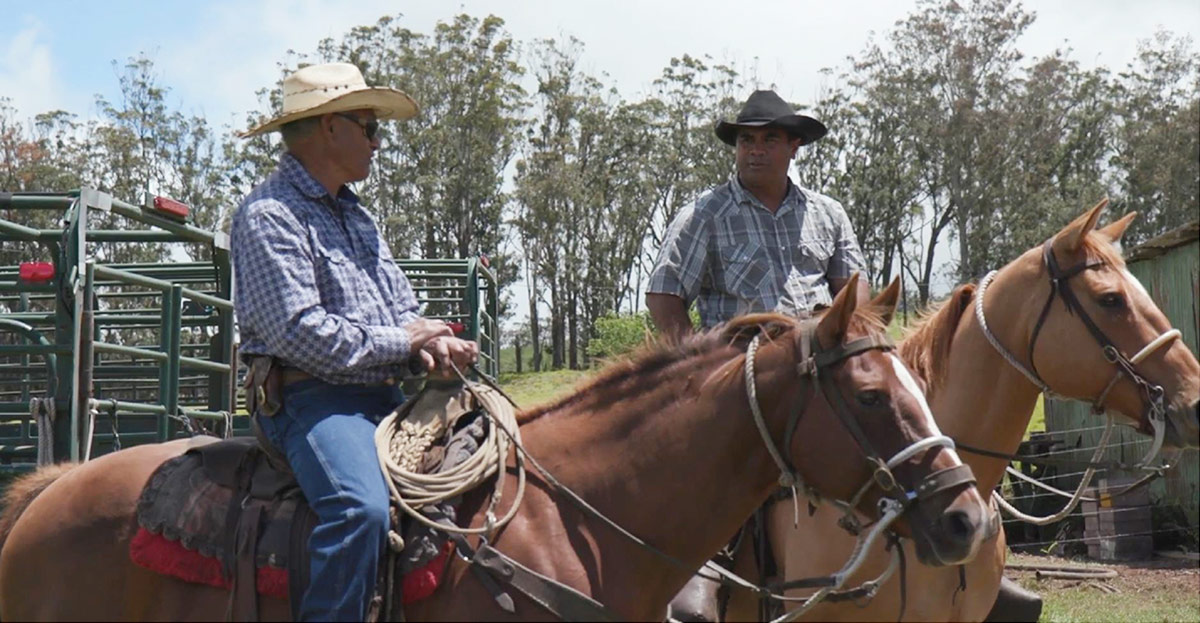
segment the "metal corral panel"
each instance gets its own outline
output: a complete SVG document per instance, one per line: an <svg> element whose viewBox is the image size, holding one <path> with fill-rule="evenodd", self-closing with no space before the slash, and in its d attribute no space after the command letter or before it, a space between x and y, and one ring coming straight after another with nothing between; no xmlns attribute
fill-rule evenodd
<svg viewBox="0 0 1200 623"><path fill-rule="evenodd" d="M1200 326L1200 222L1194 222L1158 237L1129 252L1129 269L1143 284L1174 326L1180 330L1184 341L1194 354L1198 353L1198 336ZM1188 525L1195 527L1200 520L1200 460L1195 450L1182 452L1180 463L1163 478L1152 484L1150 493L1157 506L1179 506L1186 515ZM1076 453L1073 458L1086 460L1099 441L1102 419L1090 415L1089 406L1080 403L1049 401L1046 407L1046 431L1057 433L1067 447L1081 447L1089 451ZM1149 439L1125 427L1118 427L1114 432L1107 458L1130 462L1138 460L1149 448ZM1074 486L1075 482L1059 482L1063 486Z"/></svg>

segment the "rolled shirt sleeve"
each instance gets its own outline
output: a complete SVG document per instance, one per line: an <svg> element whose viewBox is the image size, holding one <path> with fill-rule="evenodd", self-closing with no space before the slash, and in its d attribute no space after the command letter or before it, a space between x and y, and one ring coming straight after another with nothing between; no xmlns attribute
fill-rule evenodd
<svg viewBox="0 0 1200 623"><path fill-rule="evenodd" d="M697 211L695 205L691 204L680 210L669 226L650 276L647 293L676 295L689 304L698 296L705 271L708 270L708 251L709 229L708 219L702 217Z"/></svg>
<svg viewBox="0 0 1200 623"><path fill-rule="evenodd" d="M830 258L826 273L826 278L848 278L855 272L865 272L866 264L851 222L844 208L840 202L830 200L835 225L834 250Z"/></svg>

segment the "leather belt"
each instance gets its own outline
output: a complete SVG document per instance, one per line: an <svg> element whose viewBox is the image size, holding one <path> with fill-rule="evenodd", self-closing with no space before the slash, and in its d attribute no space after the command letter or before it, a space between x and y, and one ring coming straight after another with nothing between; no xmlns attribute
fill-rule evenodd
<svg viewBox="0 0 1200 623"><path fill-rule="evenodd" d="M281 383L285 386L302 381L317 378L301 369L290 367L282 367L279 372L281 377Z"/></svg>

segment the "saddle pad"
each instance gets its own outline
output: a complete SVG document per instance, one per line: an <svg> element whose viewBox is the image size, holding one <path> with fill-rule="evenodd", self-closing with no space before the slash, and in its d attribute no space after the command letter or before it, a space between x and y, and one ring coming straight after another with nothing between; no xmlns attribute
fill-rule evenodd
<svg viewBox="0 0 1200 623"><path fill-rule="evenodd" d="M130 546L131 557L135 564L152 571L188 582L202 584L225 589L232 589L232 583L223 573L220 560L215 557L205 556L194 550L187 549L181 542L169 540L140 526ZM289 598L288 575L287 570L265 565L256 569L256 591L262 595L282 599Z"/></svg>
<svg viewBox="0 0 1200 623"><path fill-rule="evenodd" d="M233 567L226 524L235 491L214 482L204 464L204 455L199 452L189 452L165 462L152 474L137 504L138 531L131 544L131 559L140 566L187 581L222 587L232 586L226 570ZM266 595L286 597L292 528L299 512L308 513L296 488L293 493L273 500L246 499L244 504L263 504L263 516L255 556L259 592Z"/></svg>
<svg viewBox="0 0 1200 623"><path fill-rule="evenodd" d="M213 471L225 482L232 479L220 469L205 469L204 458L228 454L229 446L241 441L219 442L169 460L153 473L142 493L137 506L138 530L129 546L133 563L151 571L189 582L229 589L233 585L227 571L236 561L228 560L226 523L235 491L214 481ZM256 553L256 589L259 594L282 599L289 599L289 561L295 542L306 543L312 529L312 516L297 489L269 488L284 495L270 500L249 498L249 504L264 504L264 517ZM409 604L426 598L436 590L452 549L450 542L443 542L437 556L402 576L402 603ZM252 469L271 469L265 461L256 461L256 455L251 459ZM293 525L298 523L295 528L303 532L292 535ZM226 444L226 448L213 448L219 444Z"/></svg>

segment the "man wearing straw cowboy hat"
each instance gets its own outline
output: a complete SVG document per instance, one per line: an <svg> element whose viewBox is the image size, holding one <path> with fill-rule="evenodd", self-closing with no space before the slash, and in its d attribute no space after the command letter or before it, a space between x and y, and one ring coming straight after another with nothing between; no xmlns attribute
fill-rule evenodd
<svg viewBox="0 0 1200 623"><path fill-rule="evenodd" d="M678 340L692 331L686 308L696 300L702 327L708 328L749 312L774 311L803 316L832 303L832 296L846 284L853 272L864 270L863 256L847 215L839 202L790 182L787 172L800 147L817 141L827 133L826 127L814 118L798 114L772 90L757 90L748 98L735 121L720 121L714 130L718 139L736 149L736 175L683 208L671 222L651 274L646 302L655 324L669 337ZM860 296L866 301L867 280L859 280Z"/></svg>
<svg viewBox="0 0 1200 623"><path fill-rule="evenodd" d="M413 288L395 264L371 217L347 185L365 179L380 143L380 121L409 119L419 113L411 97L396 89L367 86L357 66L334 62L302 68L284 79L282 114L243 134L243 138L279 130L286 150L275 171L246 197L232 219L232 250L242 355L251 360L249 396L263 437L284 454L318 520L309 542L311 561L309 586L300 603L301 620L364 620L389 522L388 495L376 454L374 432L379 419L394 409L401 396L394 379L403 375L411 358L418 357L431 369L474 363L478 345L454 337L445 323L420 318Z"/></svg>

